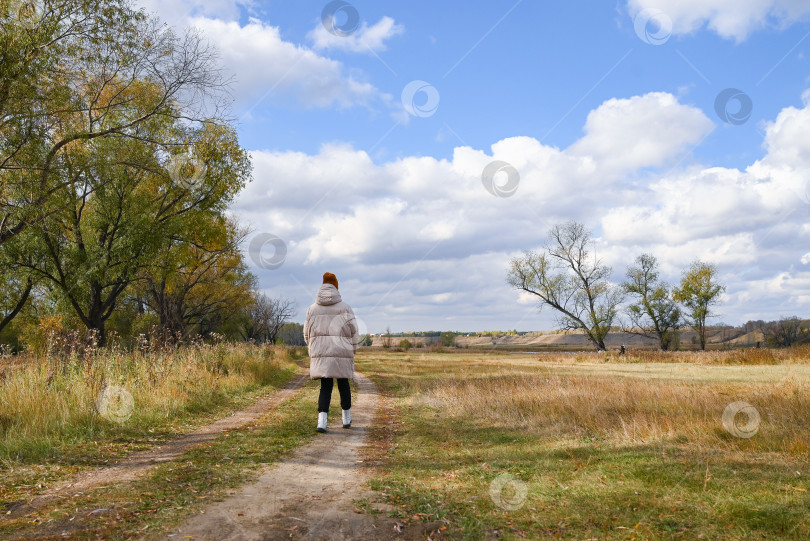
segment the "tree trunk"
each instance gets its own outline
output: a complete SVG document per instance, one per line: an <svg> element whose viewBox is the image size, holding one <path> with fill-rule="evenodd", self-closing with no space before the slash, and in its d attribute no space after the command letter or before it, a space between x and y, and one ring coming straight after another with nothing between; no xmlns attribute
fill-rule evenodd
<svg viewBox="0 0 810 541"><path fill-rule="evenodd" d="M185 322L183 316L183 310L182 301L176 298L172 295L166 292L165 280L159 284L152 283L149 290L152 300L152 304L157 312L162 330L173 337L179 336L184 336L185 330Z"/></svg>
<svg viewBox="0 0 810 541"><path fill-rule="evenodd" d="M88 330L92 330L96 332L97 346L100 347L104 347L106 344L106 340L105 319L99 314L91 314L88 318L90 323L88 326Z"/></svg>
<svg viewBox="0 0 810 541"><path fill-rule="evenodd" d="M604 338L595 336L590 332L586 332L587 337L594 345L597 349L597 351L606 351L606 347L604 342Z"/></svg>
<svg viewBox="0 0 810 541"><path fill-rule="evenodd" d="M672 338L670 332L666 330L662 332L658 331L660 346L662 351L668 351Z"/></svg>
<svg viewBox="0 0 810 541"><path fill-rule="evenodd" d="M103 291L104 287L101 283L94 281L90 281L90 301L88 305L87 314L85 323L89 330L94 330L97 334L97 347L104 347L106 344L106 331L105 327L106 321L111 314L115 305L115 299L123 288L117 292L110 292L107 301L103 301Z"/></svg>
<svg viewBox="0 0 810 541"><path fill-rule="evenodd" d="M26 289L12 311L8 314L3 319L0 323L0 332L12 321L21 310L24 306L28 299L30 293L32 289L33 285L31 278L28 278L26 285Z"/></svg>
<svg viewBox="0 0 810 541"><path fill-rule="evenodd" d="M701 350L705 351L706 347L706 331L705 322L699 325L699 327L698 331Z"/></svg>

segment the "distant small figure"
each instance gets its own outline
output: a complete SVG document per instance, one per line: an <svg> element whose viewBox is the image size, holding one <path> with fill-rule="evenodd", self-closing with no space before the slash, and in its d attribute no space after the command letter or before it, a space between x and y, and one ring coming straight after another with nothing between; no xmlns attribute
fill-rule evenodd
<svg viewBox="0 0 810 541"><path fill-rule="evenodd" d="M626 348L624 344L623 343L620 347L620 355L625 355L626 353Z"/></svg>
<svg viewBox="0 0 810 541"><path fill-rule="evenodd" d="M757 341L756 344L756 348L759 349L761 345L760 341Z"/></svg>

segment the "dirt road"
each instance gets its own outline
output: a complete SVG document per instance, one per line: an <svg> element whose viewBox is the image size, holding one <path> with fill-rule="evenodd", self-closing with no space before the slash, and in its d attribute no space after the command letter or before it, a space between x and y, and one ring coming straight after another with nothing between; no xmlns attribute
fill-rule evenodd
<svg viewBox="0 0 810 541"><path fill-rule="evenodd" d="M340 408L330 410L328 433L317 436L314 441L298 450L294 455L266 469L256 481L237 490L226 500L210 506L162 539L169 541L183 539L212 540L263 540L286 539L330 540L347 539L426 539L437 524L412 524L408 528L383 514L376 516L356 513L353 500L367 497L374 501L374 494L364 489L368 476L360 461L359 451L367 438L367 430L377 411L379 396L373 383L360 373L354 372L359 392L352 409L352 429L342 429L340 421ZM312 429L317 421L313 404Z"/></svg>

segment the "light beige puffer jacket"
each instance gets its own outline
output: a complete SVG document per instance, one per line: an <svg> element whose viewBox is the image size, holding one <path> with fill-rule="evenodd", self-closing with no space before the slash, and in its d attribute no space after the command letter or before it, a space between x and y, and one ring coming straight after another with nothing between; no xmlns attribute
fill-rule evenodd
<svg viewBox="0 0 810 541"><path fill-rule="evenodd" d="M308 308L304 326L304 337L309 349L310 363L310 375L312 379L325 377L330 378L353 378L354 368L354 352L358 349L359 337L357 323L351 307L343 301L336 287L331 284L323 284L318 292L315 303Z"/></svg>

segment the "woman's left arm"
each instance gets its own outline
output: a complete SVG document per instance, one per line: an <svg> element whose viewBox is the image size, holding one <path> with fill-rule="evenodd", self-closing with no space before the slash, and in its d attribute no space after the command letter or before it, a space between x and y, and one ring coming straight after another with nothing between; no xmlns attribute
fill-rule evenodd
<svg viewBox="0 0 810 541"><path fill-rule="evenodd" d="M357 351L359 344L359 332L356 318L351 307L348 307L348 313L349 317L348 322L349 328L351 335L351 339L353 351Z"/></svg>

